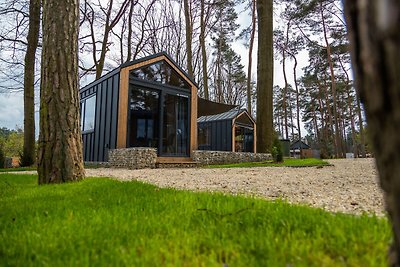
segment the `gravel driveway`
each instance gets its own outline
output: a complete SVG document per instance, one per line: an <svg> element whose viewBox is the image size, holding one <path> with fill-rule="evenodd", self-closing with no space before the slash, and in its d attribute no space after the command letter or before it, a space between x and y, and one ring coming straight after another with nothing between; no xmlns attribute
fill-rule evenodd
<svg viewBox="0 0 400 267"><path fill-rule="evenodd" d="M206 169L202 168L186 169L155 169L133 170L103 168L99 169L86 169L86 176L112 177L122 181L135 180L147 182L162 187L168 187L198 191L216 191L234 194L243 194L256 196L268 199L282 198L292 203L302 203L316 207L320 207L330 211L358 214L365 212L385 215L382 192L377 181L377 173L373 159L341 159L328 161L335 166L329 166L321 168L312 167L302 168L275 167L239 168Z"/></svg>

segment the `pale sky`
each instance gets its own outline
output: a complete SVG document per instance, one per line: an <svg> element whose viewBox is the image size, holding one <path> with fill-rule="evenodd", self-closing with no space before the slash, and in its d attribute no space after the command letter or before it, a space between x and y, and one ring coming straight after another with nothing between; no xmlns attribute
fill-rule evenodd
<svg viewBox="0 0 400 267"><path fill-rule="evenodd" d="M23 97L22 93L16 93L12 94L0 94L0 128L5 127L10 129L14 129L17 127L23 127ZM240 39L233 44L233 48L237 53L241 55L242 63L245 67L244 70L247 75L248 55L248 50L243 45ZM281 64L275 60L274 67L274 85L278 85L282 87L284 85ZM250 18L247 12L238 13L239 13L238 24L242 27L248 26L250 22ZM301 77L302 73L301 68L308 64L308 60L307 53L302 53L299 58L298 77ZM252 69L254 78L256 78L257 64L257 40L255 40L253 52L253 65ZM287 62L288 78L290 84L293 84L292 69L292 62ZM36 112L35 116L36 120L36 132L38 137L38 113L39 107L35 108ZM80 82L86 84L90 82L92 78L87 78ZM37 95L40 92L36 91Z"/></svg>

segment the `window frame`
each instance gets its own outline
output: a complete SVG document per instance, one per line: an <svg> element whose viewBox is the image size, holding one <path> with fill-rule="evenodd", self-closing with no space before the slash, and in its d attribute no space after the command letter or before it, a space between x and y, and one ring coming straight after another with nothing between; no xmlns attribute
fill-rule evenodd
<svg viewBox="0 0 400 267"><path fill-rule="evenodd" d="M95 94L93 94L81 99L80 104L81 104L80 109L80 126L82 134L94 132L95 130L96 124L96 120L97 100L97 95ZM86 120L87 104L86 102L94 97L93 120L93 127L89 129L85 129Z"/></svg>

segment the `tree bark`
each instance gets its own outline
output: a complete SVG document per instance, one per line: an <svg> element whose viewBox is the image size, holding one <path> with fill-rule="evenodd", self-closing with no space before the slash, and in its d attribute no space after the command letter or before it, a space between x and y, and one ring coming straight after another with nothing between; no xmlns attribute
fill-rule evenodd
<svg viewBox="0 0 400 267"><path fill-rule="evenodd" d="M339 56L338 59L346 78L346 88L347 98L349 109L349 113L351 124L352 138L353 148L353 152L355 157L358 158L359 153L358 152L358 148L356 140L356 135L355 124L353 107L353 103L351 95L351 91L350 78L348 72Z"/></svg>
<svg viewBox="0 0 400 267"><path fill-rule="evenodd" d="M201 48L202 60L202 71L203 85L204 95L205 99L209 100L208 76L207 59L206 47L205 40L206 39L205 34L206 29L205 22L205 0L201 0L201 5L200 26L200 35L199 40Z"/></svg>
<svg viewBox="0 0 400 267"><path fill-rule="evenodd" d="M125 62L128 62L132 60L132 37L133 31L132 26L133 12L135 4L133 0L130 1L130 6L128 18L128 27L127 46L127 57ZM122 39L122 34L121 37Z"/></svg>
<svg viewBox="0 0 400 267"><path fill-rule="evenodd" d="M296 115L297 121L298 135L300 142L302 139L301 131L300 118L300 99L299 101L300 96L300 92L298 87L297 74L297 68L298 62L296 57L295 54L291 54L292 57L294 61L293 72L293 77L295 86L296 98L296 111L297 117ZM300 146L300 156L301 158L303 153L302 150L302 146ZM318 134L316 131L316 135L318 136Z"/></svg>
<svg viewBox="0 0 400 267"><path fill-rule="evenodd" d="M285 138L289 140L288 125L288 119L287 104L288 84L286 70L286 53L288 46L289 38L290 20L287 24L285 39L283 48L282 49L282 68L284 80L283 100L284 124L285 122Z"/></svg>
<svg viewBox="0 0 400 267"><path fill-rule="evenodd" d="M392 0L385 1L365 0L346 0L345 9L351 48L352 61L357 88L365 106L368 123L368 129L373 147L380 179L380 184L383 190L386 207L392 226L394 237L389 257L389 266L400 266L400 156L398 152L400 145L400 62L400 34L398 27L400 20L400 2Z"/></svg>
<svg viewBox="0 0 400 267"><path fill-rule="evenodd" d="M323 30L324 38L326 46L327 53L327 57L329 65L330 72L331 84L333 108L333 115L335 120L334 124L335 128L334 132L335 140L335 145L336 157L343 157L343 155L341 147L341 142L338 122L339 118L338 114L337 113L337 106L336 85L335 73L334 71L330 45L328 39L326 26L325 21L325 16L324 16L322 3L320 0L321 18L323 25Z"/></svg>
<svg viewBox="0 0 400 267"><path fill-rule="evenodd" d="M273 85L273 0L258 0L257 3L258 25L258 57L257 80L257 152L270 152L272 147L273 135Z"/></svg>
<svg viewBox="0 0 400 267"><path fill-rule="evenodd" d="M221 71L222 65L222 38L219 38L218 43L217 51L216 68L216 75L217 75L216 79L217 85L216 84L217 92L217 102L219 103L223 103L222 83L222 69Z"/></svg>
<svg viewBox="0 0 400 267"><path fill-rule="evenodd" d="M21 160L21 166L29 166L35 163L35 133L34 88L35 73L36 51L38 45L40 21L40 0L30 0L29 13L29 25L27 41L27 50L25 55L24 78L24 139L23 152Z"/></svg>
<svg viewBox="0 0 400 267"><path fill-rule="evenodd" d="M362 114L360 99L360 98L357 92L356 102L357 100L357 111L359 122L360 131L360 135L361 155L363 158L366 158L365 141L365 137L363 121Z"/></svg>
<svg viewBox="0 0 400 267"><path fill-rule="evenodd" d="M256 28L256 0L252 0L252 24L249 47L248 62L247 83L247 108L249 113L252 114L252 88L251 84L252 70L252 55L253 51L254 43Z"/></svg>
<svg viewBox="0 0 400 267"><path fill-rule="evenodd" d="M40 128L39 143L38 166L39 184L58 183L81 180L84 176L82 153L82 141L79 120L78 67L78 42L79 20L79 0L43 0L43 44L41 74Z"/></svg>
<svg viewBox="0 0 400 267"><path fill-rule="evenodd" d="M189 77L193 79L194 77L193 69L193 65L192 64L193 60L192 55L193 57L192 48L192 27L190 11L189 6L188 0L183 0L184 2L185 25L186 33L186 40L187 60L187 68Z"/></svg>

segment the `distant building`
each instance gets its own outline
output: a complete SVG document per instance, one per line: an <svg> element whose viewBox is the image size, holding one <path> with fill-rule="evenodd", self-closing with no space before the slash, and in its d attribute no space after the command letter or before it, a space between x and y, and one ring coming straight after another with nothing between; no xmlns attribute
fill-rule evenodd
<svg viewBox="0 0 400 267"><path fill-rule="evenodd" d="M256 125L255 121L247 111L246 109L241 109L238 107L234 107L227 105L214 103L203 103L212 108L214 107L215 112L221 111L227 108L232 108L229 110L224 112L211 115L201 115L201 103L199 100L199 110L197 122L198 126L198 149L201 150L226 151L239 152L256 152Z"/></svg>
<svg viewBox="0 0 400 267"><path fill-rule="evenodd" d="M291 157L300 158L320 158L320 155L319 150L313 150L309 145L304 142L300 140L297 140L290 145L290 153Z"/></svg>

